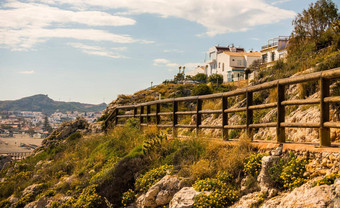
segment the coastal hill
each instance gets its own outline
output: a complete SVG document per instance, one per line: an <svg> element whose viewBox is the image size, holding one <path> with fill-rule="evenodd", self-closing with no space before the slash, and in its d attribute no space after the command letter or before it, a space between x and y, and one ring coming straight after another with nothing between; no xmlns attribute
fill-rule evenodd
<svg viewBox="0 0 340 208"><path fill-rule="evenodd" d="M106 108L106 104L104 103L96 105L92 104L87 104L76 102L71 102L55 101L47 96L48 95L39 94L35 95L16 100L6 101L0 101L0 111L38 111L48 115L53 113L57 111L64 112L68 111L91 112L101 111Z"/></svg>

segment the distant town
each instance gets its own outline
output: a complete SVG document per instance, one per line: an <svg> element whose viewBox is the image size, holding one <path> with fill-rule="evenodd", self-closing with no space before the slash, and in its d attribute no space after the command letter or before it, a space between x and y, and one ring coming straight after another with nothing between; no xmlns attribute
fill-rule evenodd
<svg viewBox="0 0 340 208"><path fill-rule="evenodd" d="M59 126L62 122L74 120L78 117L83 117L90 123L95 122L101 115L101 111L95 112L88 112L68 111L64 113L58 111L48 116L41 112L27 111L0 111L0 137L12 137L16 134L25 135L36 138L44 138L48 136L53 130Z"/></svg>

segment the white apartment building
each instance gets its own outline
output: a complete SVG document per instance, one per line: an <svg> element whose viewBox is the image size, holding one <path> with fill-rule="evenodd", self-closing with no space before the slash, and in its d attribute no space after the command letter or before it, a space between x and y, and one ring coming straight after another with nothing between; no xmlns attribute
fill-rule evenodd
<svg viewBox="0 0 340 208"><path fill-rule="evenodd" d="M278 37L269 39L267 43L268 44L261 47L262 62L268 67L272 66L277 60L285 58L287 54L287 49L289 38L288 36L280 36Z"/></svg>
<svg viewBox="0 0 340 208"><path fill-rule="evenodd" d="M255 60L261 59L261 53L259 52L232 52L224 51L223 53L219 53L217 56L217 65L216 72L217 74L221 74L223 77L223 81L226 82L245 80L245 69L251 65Z"/></svg>

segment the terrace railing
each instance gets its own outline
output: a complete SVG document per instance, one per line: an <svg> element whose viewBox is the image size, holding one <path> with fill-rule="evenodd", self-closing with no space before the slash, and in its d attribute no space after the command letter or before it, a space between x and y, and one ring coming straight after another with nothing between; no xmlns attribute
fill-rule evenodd
<svg viewBox="0 0 340 208"><path fill-rule="evenodd" d="M251 139L253 136L253 130L257 128L264 128L269 127L276 128L276 139L278 143L282 143L286 141L285 128L319 128L320 146L331 146L330 133L330 128L340 128L340 122L330 122L330 103L340 103L340 96L330 96L330 82L335 79L336 81L340 79L340 68L336 68L330 70L312 73L304 75L272 81L257 85L222 93L198 96L183 97L177 98L160 100L133 105L123 106L117 106L105 121L105 129L115 126L124 124L123 118L139 118L141 126L146 126L151 124L155 125L159 128L173 128L173 136L177 136L177 128L185 128L196 129L197 135L199 130L204 128L213 129L221 129L223 139L228 140L228 130L233 129L244 129ZM320 121L317 123L292 123L286 121L285 111L287 106L298 105L315 105L316 103L320 108ZM308 99L286 100L285 91L288 86L318 80L320 97L316 99ZM261 123L254 123L253 120L254 111L269 108L277 108L277 118L275 122ZM254 105L253 93L276 88L277 92L275 102ZM202 125L202 114L222 114L222 120L220 125ZM233 125L229 124L228 114L245 111L246 117L246 124ZM203 110L202 107L203 102L212 99L221 99L221 109L215 110ZM245 107L240 107L236 108L229 106L229 99L241 95L245 96L246 102ZM196 115L195 125L189 125L179 124L178 117L184 115ZM195 111L179 111L178 105L182 102L191 103L196 105ZM162 124L161 116L166 116L171 117L171 124ZM166 104L171 106L171 111L161 112L161 106ZM154 112L150 111L154 108Z"/></svg>

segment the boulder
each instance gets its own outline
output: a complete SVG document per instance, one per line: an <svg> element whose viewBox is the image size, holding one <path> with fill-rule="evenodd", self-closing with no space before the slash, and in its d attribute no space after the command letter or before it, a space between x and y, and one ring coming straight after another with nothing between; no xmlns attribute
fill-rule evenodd
<svg viewBox="0 0 340 208"><path fill-rule="evenodd" d="M293 207L297 208L312 207L340 207L340 181L338 178L333 185L329 185L313 186L314 180L308 182L300 187L294 189L292 192L283 194L280 196L271 199L265 202L262 206L262 208L286 208Z"/></svg>
<svg viewBox="0 0 340 208"><path fill-rule="evenodd" d="M0 171L4 169L8 168L12 161L12 157L10 156L0 156Z"/></svg>
<svg viewBox="0 0 340 208"><path fill-rule="evenodd" d="M257 180L262 193L267 193L269 198L275 196L278 191L273 187L273 183L274 184L270 176L269 172L269 168L273 167L273 164L279 161L281 157L277 156L264 156L262 159L262 165L260 173L258 176Z"/></svg>
<svg viewBox="0 0 340 208"><path fill-rule="evenodd" d="M44 196L42 197L37 200L26 205L24 208L45 208L48 203L48 198Z"/></svg>
<svg viewBox="0 0 340 208"><path fill-rule="evenodd" d="M175 176L166 175L158 182L154 185L150 187L146 194L141 195L137 200L137 207L143 208L146 207L156 207L165 205L169 203L174 195L174 194L180 190L180 180Z"/></svg>
<svg viewBox="0 0 340 208"><path fill-rule="evenodd" d="M200 192L196 191L193 187L185 187L183 188L173 196L172 200L170 201L169 208L189 208L193 207L194 202L194 198L202 192Z"/></svg>
<svg viewBox="0 0 340 208"><path fill-rule="evenodd" d="M41 184L34 184L30 186L29 186L24 189L22 193L22 197L27 196L25 195L31 194L35 195L38 194L39 190L40 192Z"/></svg>

